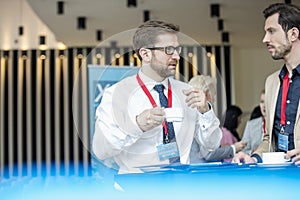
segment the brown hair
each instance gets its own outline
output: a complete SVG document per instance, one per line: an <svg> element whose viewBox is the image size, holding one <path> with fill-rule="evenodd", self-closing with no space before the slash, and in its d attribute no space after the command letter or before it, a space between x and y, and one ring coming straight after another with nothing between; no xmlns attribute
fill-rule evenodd
<svg viewBox="0 0 300 200"><path fill-rule="evenodd" d="M133 47L137 54L140 59L142 59L141 58L138 52L140 48L145 47L153 47L156 42L157 38L157 36L166 33L170 33L177 34L179 30L179 26L174 24L161 21L153 20L151 20L144 23L138 27L133 37Z"/></svg>

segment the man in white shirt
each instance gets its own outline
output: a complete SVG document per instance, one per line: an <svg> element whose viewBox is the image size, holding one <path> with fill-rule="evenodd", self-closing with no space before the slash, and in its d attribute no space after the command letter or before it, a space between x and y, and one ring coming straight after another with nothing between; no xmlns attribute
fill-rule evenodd
<svg viewBox="0 0 300 200"><path fill-rule="evenodd" d="M133 38L134 47L142 63L141 69L137 75L126 78L111 87L106 89L101 102L96 111L95 131L92 144L92 149L97 158L104 161L109 160L116 162L119 167L119 173L124 173L141 172L138 167L153 165L169 164L175 162L179 162L183 164L188 164L190 160L189 156L191 149L192 142L195 140L199 146L200 150L206 152L215 150L219 146L222 135L219 125L219 120L215 115L211 106L206 99L205 92L196 88L192 88L186 83L170 78L176 74L176 67L180 58L181 46L179 46L178 37L179 27L173 24L167 23L160 21L147 21L138 28ZM182 108L183 112L183 117L182 121L175 121L169 124L165 120L165 114L164 109L167 107ZM161 86L164 94L159 93L155 86ZM166 102L168 105L161 105ZM175 137L171 136L175 133Z"/></svg>

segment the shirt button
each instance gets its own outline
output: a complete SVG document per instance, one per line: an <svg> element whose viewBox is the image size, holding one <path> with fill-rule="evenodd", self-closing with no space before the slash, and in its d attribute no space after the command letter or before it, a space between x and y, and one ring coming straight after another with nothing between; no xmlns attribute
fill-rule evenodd
<svg viewBox="0 0 300 200"><path fill-rule="evenodd" d="M287 121L287 125L290 125L290 121Z"/></svg>
<svg viewBox="0 0 300 200"><path fill-rule="evenodd" d="M205 125L201 126L204 128L205 128Z"/></svg>
<svg viewBox="0 0 300 200"><path fill-rule="evenodd" d="M292 80L288 81L291 83L292 83Z"/></svg>
<svg viewBox="0 0 300 200"><path fill-rule="evenodd" d="M289 105L290 101L291 100L287 100L286 104L287 102Z"/></svg>

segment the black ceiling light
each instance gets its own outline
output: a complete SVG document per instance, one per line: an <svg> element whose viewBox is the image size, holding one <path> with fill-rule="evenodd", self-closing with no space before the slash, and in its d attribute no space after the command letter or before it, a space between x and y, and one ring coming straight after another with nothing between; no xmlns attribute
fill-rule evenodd
<svg viewBox="0 0 300 200"><path fill-rule="evenodd" d="M222 32L222 42L227 43L229 42L229 33L227 32Z"/></svg>
<svg viewBox="0 0 300 200"><path fill-rule="evenodd" d="M221 31L224 29L224 23L223 19L218 19L218 30Z"/></svg>
<svg viewBox="0 0 300 200"><path fill-rule="evenodd" d="M220 5L218 4L211 4L211 17L220 17Z"/></svg>
<svg viewBox="0 0 300 200"><path fill-rule="evenodd" d="M144 22L151 20L150 19L150 11L148 10L144 10L143 15L144 13Z"/></svg>
<svg viewBox="0 0 300 200"><path fill-rule="evenodd" d="M102 39L102 30L96 30L96 39L97 41L101 41Z"/></svg>
<svg viewBox="0 0 300 200"><path fill-rule="evenodd" d="M287 4L291 4L293 2L290 0L285 0L286 5Z"/></svg>
<svg viewBox="0 0 300 200"><path fill-rule="evenodd" d="M42 35L40 36L39 37L39 44L41 45L45 45L46 43L46 36Z"/></svg>
<svg viewBox="0 0 300 200"><path fill-rule="evenodd" d="M19 36L22 36L24 33L24 27L23 26L19 26L18 29Z"/></svg>
<svg viewBox="0 0 300 200"><path fill-rule="evenodd" d="M127 7L137 7L137 0L127 0Z"/></svg>
<svg viewBox="0 0 300 200"><path fill-rule="evenodd" d="M59 15L63 15L64 13L64 1L58 1L57 4L57 14Z"/></svg>
<svg viewBox="0 0 300 200"><path fill-rule="evenodd" d="M78 17L77 20L77 27L79 30L83 30L86 29L86 17Z"/></svg>
<svg viewBox="0 0 300 200"><path fill-rule="evenodd" d="M21 1L20 6L20 24L18 28L18 35L21 36L24 34L23 19L23 1Z"/></svg>

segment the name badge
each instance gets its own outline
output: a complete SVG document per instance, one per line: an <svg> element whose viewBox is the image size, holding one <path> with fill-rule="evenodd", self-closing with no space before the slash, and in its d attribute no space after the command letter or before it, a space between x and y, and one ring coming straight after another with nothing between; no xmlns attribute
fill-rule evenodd
<svg viewBox="0 0 300 200"><path fill-rule="evenodd" d="M158 154L159 158L161 161L175 157L178 157L179 155L178 146L177 148L177 143L175 142L170 142L172 143L162 144L157 146Z"/></svg>
<svg viewBox="0 0 300 200"><path fill-rule="evenodd" d="M288 137L288 133L279 133L278 136L278 149L285 151L288 151L288 142L289 144Z"/></svg>

